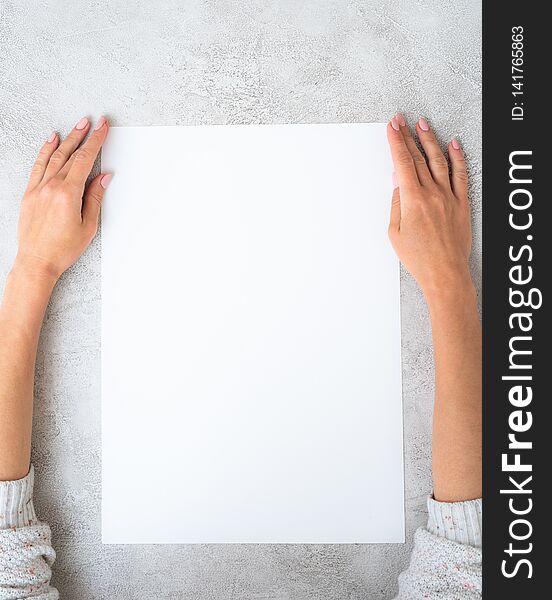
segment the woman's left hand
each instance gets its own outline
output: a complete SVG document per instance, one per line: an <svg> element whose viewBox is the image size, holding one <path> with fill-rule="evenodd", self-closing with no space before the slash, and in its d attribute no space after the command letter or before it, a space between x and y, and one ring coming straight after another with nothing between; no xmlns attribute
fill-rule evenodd
<svg viewBox="0 0 552 600"><path fill-rule="evenodd" d="M96 234L102 198L111 178L111 174L100 174L86 187L86 182L102 145L107 137L109 127L106 118L101 116L88 140L82 144L91 127L90 121L84 116L61 143L58 135L54 132L44 144L33 167L27 188L21 204L19 227L19 244L15 267L30 271L35 275L45 275L55 281L70 266L78 259Z"/></svg>

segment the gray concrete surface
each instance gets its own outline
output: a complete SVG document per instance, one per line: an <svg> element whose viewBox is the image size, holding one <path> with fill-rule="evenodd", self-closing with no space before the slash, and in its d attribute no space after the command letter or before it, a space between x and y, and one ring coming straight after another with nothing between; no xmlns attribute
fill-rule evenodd
<svg viewBox="0 0 552 600"><path fill-rule="evenodd" d="M474 275L480 280L481 136L480 3L476 0L157 0L0 0L0 278L2 283L15 251L18 205L34 154L53 128L65 134L80 116L107 114L115 125L383 121L400 108L411 120L426 114L444 141L457 134L469 156L474 227ZM58 554L54 581L64 599L330 600L389 599L396 590L396 576L407 563L414 529L425 521L425 498L430 489L430 427L432 399L432 355L427 314L419 290L407 274L402 279L407 545L269 546L102 546L100 542L100 251L97 239L79 263L62 277L47 312L38 356L33 460L37 471L36 504L42 518L50 521Z"/></svg>

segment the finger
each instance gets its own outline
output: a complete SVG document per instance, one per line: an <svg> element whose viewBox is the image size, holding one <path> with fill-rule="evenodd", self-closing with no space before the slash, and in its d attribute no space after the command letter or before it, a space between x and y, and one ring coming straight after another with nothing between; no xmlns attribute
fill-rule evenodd
<svg viewBox="0 0 552 600"><path fill-rule="evenodd" d="M75 159L77 153L73 152L67 161L60 170L57 174L57 177L60 178L65 179Z"/></svg>
<svg viewBox="0 0 552 600"><path fill-rule="evenodd" d="M416 124L416 128L417 134L428 160L429 169L434 180L441 185L449 185L449 170L448 163L434 134L425 118L421 117Z"/></svg>
<svg viewBox="0 0 552 600"><path fill-rule="evenodd" d="M92 133L89 138L75 154L74 160L66 176L66 181L80 187L84 187L86 180L92 169L101 147L105 140L108 132L108 124L106 118L102 116L98 121Z"/></svg>
<svg viewBox="0 0 552 600"><path fill-rule="evenodd" d="M453 192L456 197L462 200L467 200L468 196L468 179L467 168L463 150L462 149L460 144L456 138L453 138L448 147L449 157L451 164L451 173L450 180Z"/></svg>
<svg viewBox="0 0 552 600"><path fill-rule="evenodd" d="M412 156L406 145L403 135L400 130L399 121L395 117L388 123L387 130L387 136L396 175L401 190L406 191L417 188L420 185Z"/></svg>
<svg viewBox="0 0 552 600"><path fill-rule="evenodd" d="M37 158L32 168L27 188L27 190L34 188L42 181L45 172L50 159L57 147L59 142L59 137L55 131L49 137L40 150Z"/></svg>
<svg viewBox="0 0 552 600"><path fill-rule="evenodd" d="M422 185L430 183L432 179L426 160L416 144L404 117L401 113L397 113L396 118L399 124L401 133L402 133L407 147L411 153L419 180Z"/></svg>
<svg viewBox="0 0 552 600"><path fill-rule="evenodd" d="M91 228L95 232L98 225L100 210L105 191L112 179L112 174L102 173L93 179L86 189L83 199L82 217L84 225Z"/></svg>
<svg viewBox="0 0 552 600"><path fill-rule="evenodd" d="M395 172L393 174L393 185L394 187L392 196L391 209L389 228L389 233L391 234L399 231L400 227L400 218L401 214L400 209L400 195L398 183Z"/></svg>
<svg viewBox="0 0 552 600"><path fill-rule="evenodd" d="M58 173L57 176L58 178L65 179L75 159L76 153L73 153Z"/></svg>
<svg viewBox="0 0 552 600"><path fill-rule="evenodd" d="M84 116L75 126L69 134L58 147L51 157L44 176L45 180L51 179L61 170L67 161L86 136L90 126L89 120Z"/></svg>

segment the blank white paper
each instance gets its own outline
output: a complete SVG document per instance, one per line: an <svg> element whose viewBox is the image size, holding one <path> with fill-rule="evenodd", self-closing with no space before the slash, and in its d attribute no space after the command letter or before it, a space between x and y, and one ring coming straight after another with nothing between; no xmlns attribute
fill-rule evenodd
<svg viewBox="0 0 552 600"><path fill-rule="evenodd" d="M345 124L112 128L102 156L102 170L115 173L102 212L102 542L108 543L375 543L404 541L404 522L399 284L398 262L387 239L392 170L383 124Z"/></svg>

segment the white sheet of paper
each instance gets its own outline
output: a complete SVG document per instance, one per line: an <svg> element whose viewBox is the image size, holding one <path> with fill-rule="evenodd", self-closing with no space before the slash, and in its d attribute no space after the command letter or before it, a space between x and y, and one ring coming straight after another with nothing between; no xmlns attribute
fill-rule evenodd
<svg viewBox="0 0 552 600"><path fill-rule="evenodd" d="M399 292L399 266L387 238L392 169L383 124L347 124L339 125L272 125L112 128L102 156L102 169L116 174L104 202L102 225L102 532L103 543L375 543L404 541L404 522Z"/></svg>

